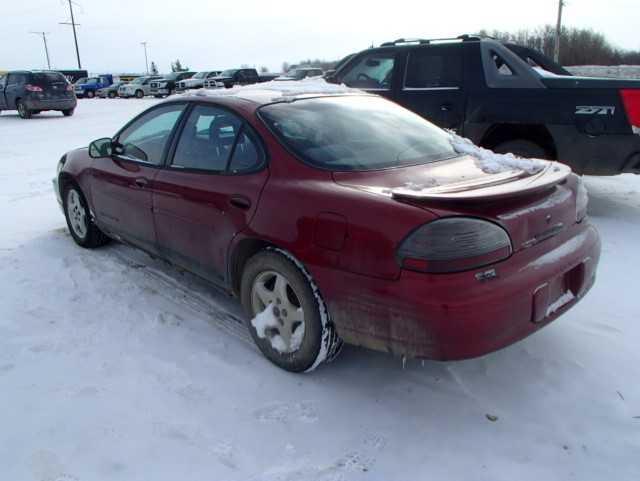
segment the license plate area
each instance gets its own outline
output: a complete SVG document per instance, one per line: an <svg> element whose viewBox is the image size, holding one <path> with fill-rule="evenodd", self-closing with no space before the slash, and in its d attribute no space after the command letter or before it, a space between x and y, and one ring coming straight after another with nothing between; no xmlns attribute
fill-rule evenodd
<svg viewBox="0 0 640 481"><path fill-rule="evenodd" d="M586 269L584 263L580 263L568 271L560 275L537 287L533 294L532 316L531 321L535 323L539 323L552 316L560 311L573 301L580 296L585 284L585 275Z"/></svg>

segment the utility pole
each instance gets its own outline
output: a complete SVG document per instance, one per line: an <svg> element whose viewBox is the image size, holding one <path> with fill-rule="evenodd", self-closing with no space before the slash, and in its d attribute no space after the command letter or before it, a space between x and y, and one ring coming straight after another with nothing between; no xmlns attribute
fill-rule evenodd
<svg viewBox="0 0 640 481"><path fill-rule="evenodd" d="M73 10L73 4L72 0L68 0L69 8L70 10L71 22L60 22L60 24L65 25L71 25L73 29L74 38L76 53L77 57L78 69L82 69L81 64L78 45L76 26L81 26L75 22Z"/></svg>
<svg viewBox="0 0 640 481"><path fill-rule="evenodd" d="M49 55L47 43L46 36L49 32L45 32L34 31L30 32L30 33L41 36L43 40L44 44L45 51L47 63L48 70L51 70L50 58Z"/></svg>
<svg viewBox="0 0 640 481"><path fill-rule="evenodd" d="M147 52L147 41L140 42L142 46L143 44L145 56L146 69L146 73L149 74L149 68Z"/></svg>
<svg viewBox="0 0 640 481"><path fill-rule="evenodd" d="M560 49L560 41L562 21L562 12L564 5L564 0L559 0L558 9L557 25L556 28L554 50L554 58L555 62L559 63Z"/></svg>

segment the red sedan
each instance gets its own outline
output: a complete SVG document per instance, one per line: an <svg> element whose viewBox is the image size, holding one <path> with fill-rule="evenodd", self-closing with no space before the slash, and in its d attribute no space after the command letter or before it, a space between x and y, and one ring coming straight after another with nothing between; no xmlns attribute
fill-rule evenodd
<svg viewBox="0 0 640 481"><path fill-rule="evenodd" d="M561 164L499 156L479 149L381 97L343 90L313 92L265 85L203 95L183 96L153 106L129 122L114 137L95 141L87 148L68 152L60 161L55 186L73 239L82 247L98 247L113 239L131 244L189 270L238 296L247 314L247 326L263 354L279 367L297 372L310 370L336 356L343 341L410 357L451 360L478 356L514 343L551 322L581 299L593 284L600 253L599 236L586 217L587 195L581 180Z"/></svg>

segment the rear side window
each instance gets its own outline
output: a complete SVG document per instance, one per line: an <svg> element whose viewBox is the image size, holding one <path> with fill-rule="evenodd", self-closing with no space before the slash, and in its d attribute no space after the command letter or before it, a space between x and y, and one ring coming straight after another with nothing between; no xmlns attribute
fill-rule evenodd
<svg viewBox="0 0 640 481"><path fill-rule="evenodd" d="M239 173L257 168L261 164L263 156L256 140L240 118L223 109L214 106L198 105L193 110L188 118L177 145L172 164L174 168L190 169L218 173L226 172Z"/></svg>
<svg viewBox="0 0 640 481"><path fill-rule="evenodd" d="M407 61L407 65L404 88L409 89L452 88L461 87L463 71L462 57L458 54L441 52L429 49L417 49L409 53Z"/></svg>
<svg viewBox="0 0 640 481"><path fill-rule="evenodd" d="M25 83L26 79L26 75L24 74L9 74L8 76L7 85L21 85Z"/></svg>
<svg viewBox="0 0 640 481"><path fill-rule="evenodd" d="M491 57L494 65L498 73L503 76L514 76L515 72L513 70L501 56L495 52L491 52Z"/></svg>
<svg viewBox="0 0 640 481"><path fill-rule="evenodd" d="M363 56L356 63L343 77L341 81L348 86L358 88L374 90L390 90L395 60L395 53L391 52L375 52Z"/></svg>

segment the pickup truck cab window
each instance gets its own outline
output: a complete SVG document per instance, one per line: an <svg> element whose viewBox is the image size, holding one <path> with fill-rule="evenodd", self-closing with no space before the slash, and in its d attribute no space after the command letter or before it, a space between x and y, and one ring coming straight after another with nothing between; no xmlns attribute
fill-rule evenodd
<svg viewBox="0 0 640 481"><path fill-rule="evenodd" d="M119 155L127 160L139 161L153 165L158 165L162 164L165 148L169 139L185 106L184 104L172 104L153 109L137 119L120 133L117 138L117 142L122 146Z"/></svg>
<svg viewBox="0 0 640 481"><path fill-rule="evenodd" d="M348 72L343 77L341 81L348 86L370 90L390 90L395 61L395 52L375 52L362 56Z"/></svg>
<svg viewBox="0 0 640 481"><path fill-rule="evenodd" d="M462 83L463 73L463 64L461 55L451 54L450 50L443 54L439 49L423 48L413 50L408 53L406 70L404 84L404 89L442 89L446 88L459 89Z"/></svg>

